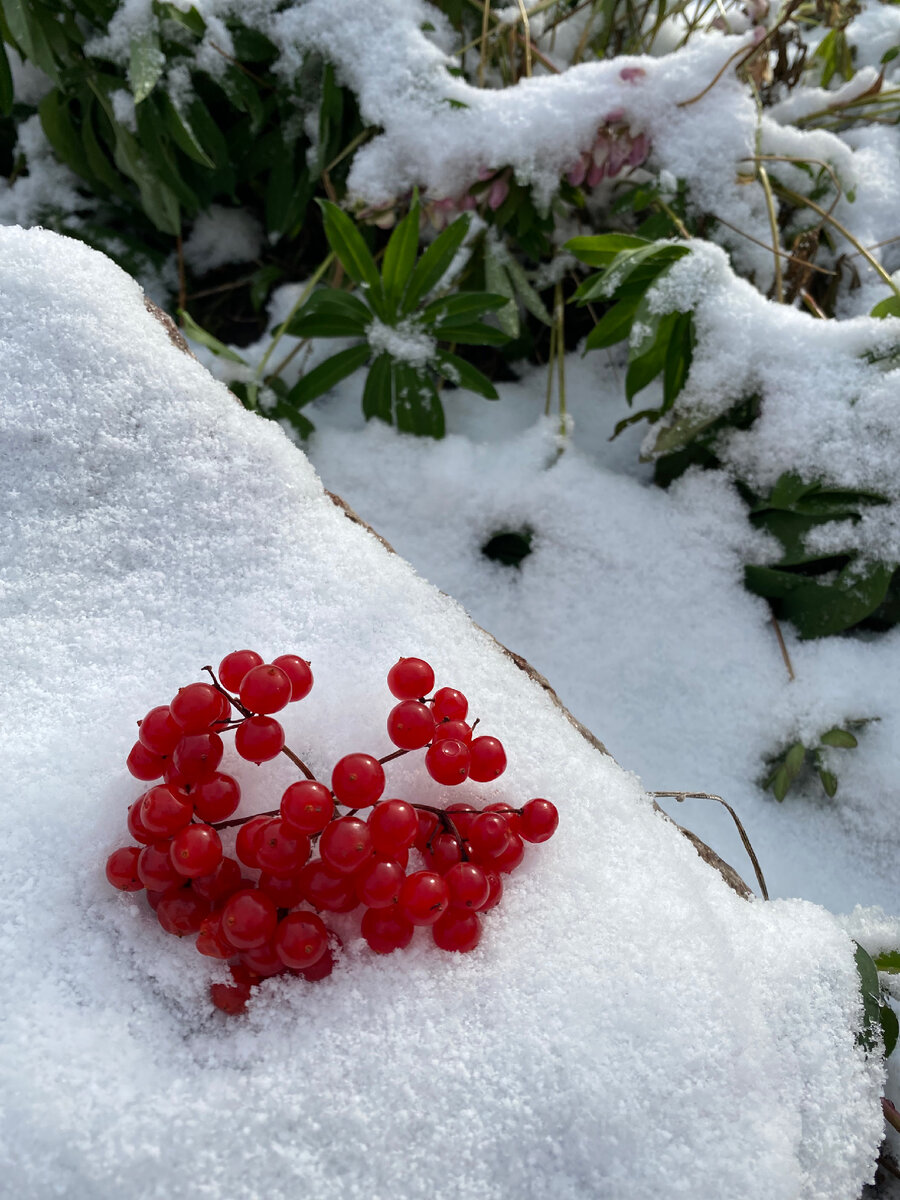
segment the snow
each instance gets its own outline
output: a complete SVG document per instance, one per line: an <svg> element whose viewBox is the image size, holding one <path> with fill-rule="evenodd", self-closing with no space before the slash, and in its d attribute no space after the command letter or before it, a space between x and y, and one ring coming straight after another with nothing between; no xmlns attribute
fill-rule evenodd
<svg viewBox="0 0 900 1200"><path fill-rule="evenodd" d="M263 232L257 220L244 210L226 208L220 205L211 205L209 209L199 215L192 224L190 235L184 243L184 260L199 274L230 263L250 262L258 256L263 242Z"/></svg>
<svg viewBox="0 0 900 1200"><path fill-rule="evenodd" d="M881 1068L853 1043L860 1011L852 943L832 915L802 899L751 904L737 897L651 805L636 778L590 747L549 700L452 601L332 506L307 460L274 425L247 413L146 314L138 286L98 253L44 231L0 230L3 520L2 656L6 665L3 980L4 1181L12 1194L34 1197L201 1196L430 1197L452 1187L461 1198L709 1196L749 1200L853 1196L870 1176L881 1133ZM310 657L317 686L287 723L288 739L319 773L349 749L385 750L386 669L401 652L428 656L441 680L462 688L509 753L510 769L483 797L553 797L563 818L556 838L532 850L470 957L441 954L420 937L408 952L377 961L344 924L345 955L324 983L269 981L240 1021L212 1013L205 990L218 969L160 930L137 898L113 893L103 878L103 858L122 838L126 806L141 790L122 765L138 717L226 650L245 645ZM589 588L608 577L633 601L654 596L670 617L680 578L636 577L623 547L644 505L665 519L657 541L693 539L699 574L730 576L736 546L701 538L703 527L740 526L720 481L687 481L673 502L625 478L617 483L629 500L600 563L590 539L570 564L554 622L576 629ZM605 473L568 449L548 471L542 430L500 447L495 509L480 512L485 530L498 515L501 479L519 459L545 516L544 547L587 531L617 494ZM322 433L321 457L352 435L393 487L398 466L418 465L403 494L451 499L475 479L463 437L417 445L373 426L363 434ZM291 774L285 765L237 768L248 812L266 807ZM426 798L436 790L411 757L392 765L392 788ZM576 505L579 526L570 531L561 487L593 486L600 508ZM435 541L471 536L472 513L460 512ZM654 746L653 711L632 732L632 745ZM596 659L597 690L613 687L618 664ZM757 607L747 596L748 646L733 651L750 659ZM659 657L658 625L644 632L643 657ZM774 690L775 651L758 668ZM715 626L706 668L723 644ZM708 599L726 609L735 592Z"/></svg>

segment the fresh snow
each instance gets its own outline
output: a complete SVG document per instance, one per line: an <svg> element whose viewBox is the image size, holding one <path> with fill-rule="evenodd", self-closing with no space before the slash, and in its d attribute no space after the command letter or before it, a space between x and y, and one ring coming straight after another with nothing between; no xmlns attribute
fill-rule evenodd
<svg viewBox="0 0 900 1200"><path fill-rule="evenodd" d="M9 1194L32 1197L207 1196L223 1200L438 1195L496 1198L713 1196L737 1200L854 1197L871 1174L881 1134L881 1067L854 1044L860 1009L852 943L832 915L805 900L741 900L651 806L636 777L590 747L549 700L452 601L332 506L307 460L275 426L248 413L197 364L180 353L144 308L138 286L96 251L39 230L0 229L3 522L2 656L6 666L3 972L2 1159ZM530 852L472 956L442 955L420 936L408 952L377 960L342 921L345 952L332 978L320 984L268 981L239 1021L211 1011L206 986L221 970L160 930L140 898L113 893L103 878L104 856L123 839L126 806L142 789L123 769L137 718L226 651L243 645L309 656L317 679L311 696L287 716L288 739L319 773L352 748L385 753L386 670L399 654L424 654L506 744L511 766L498 785L460 788L464 796L555 799L563 818L556 838ZM625 479L618 489L571 449L547 468L552 441L539 429L502 445L494 507L477 511L484 530L521 512L503 485L517 455L556 526L540 530L535 559L549 552L569 580L551 616L598 687L626 692L620 662L587 661L578 636L587 591L609 576L636 600L658 588L662 608L681 603L675 578L627 578L634 563L621 549L641 510L654 508L673 538L707 553L696 569L726 578L735 551L699 532L740 526L721 482L688 479L673 502ZM363 435L322 431L320 454L330 483L329 439L377 458L386 484L407 468L405 508L443 490L445 521L430 533L477 556L473 509L454 515L472 452L461 435L433 448L373 427ZM573 513L551 496L553 470L567 487L594 487L601 506L576 513L581 530L605 519L609 546L600 564L590 538L567 565L555 546ZM713 638L684 694L703 697L737 592L725 588L695 613ZM233 762L250 812L270 806L292 774L286 763L258 769ZM411 758L392 764L391 789L426 799L438 791ZM661 736L651 712L626 745L596 726L625 766ZM666 649L632 620L608 631L652 664ZM749 660L761 615L748 597L743 628ZM496 590L513 608L524 596L496 567ZM759 672L774 696L778 663L770 652ZM363 513L390 535L383 508ZM635 514L608 506L626 492ZM749 665L735 672L734 704Z"/></svg>

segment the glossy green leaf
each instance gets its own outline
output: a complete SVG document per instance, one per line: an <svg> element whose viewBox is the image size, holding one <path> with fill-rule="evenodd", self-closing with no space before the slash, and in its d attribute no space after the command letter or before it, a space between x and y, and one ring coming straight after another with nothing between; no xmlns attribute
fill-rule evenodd
<svg viewBox="0 0 900 1200"><path fill-rule="evenodd" d="M622 419L615 425L613 433L609 440L612 441L617 437L627 428L643 420L647 420L651 424L655 422L660 416L660 409L646 409L631 414Z"/></svg>
<svg viewBox="0 0 900 1200"><path fill-rule="evenodd" d="M607 266L620 252L642 248L650 244L645 238L619 233L610 233L601 235L577 237L566 242L563 248L580 261L590 266Z"/></svg>
<svg viewBox="0 0 900 1200"><path fill-rule="evenodd" d="M900 973L900 950L884 952L874 957L874 963L878 971L892 974L896 974Z"/></svg>
<svg viewBox="0 0 900 1200"><path fill-rule="evenodd" d="M824 767L820 767L817 771L824 790L829 797L833 799L838 789L838 780L835 774Z"/></svg>
<svg viewBox="0 0 900 1200"><path fill-rule="evenodd" d="M819 739L821 744L830 747L850 749L858 747L857 738L847 730L836 727L823 734Z"/></svg>
<svg viewBox="0 0 900 1200"><path fill-rule="evenodd" d="M438 439L444 437L445 425L443 408L432 380L407 363L394 361L391 368L393 377L394 419L399 430L421 436L428 436Z"/></svg>
<svg viewBox="0 0 900 1200"><path fill-rule="evenodd" d="M13 84L11 70L4 44L0 37L0 114L7 116L11 115L14 98Z"/></svg>
<svg viewBox="0 0 900 1200"><path fill-rule="evenodd" d="M33 5L24 0L2 0L2 9L10 32L23 56L41 69L55 84L59 84L59 72L57 62L46 32Z"/></svg>
<svg viewBox="0 0 900 1200"><path fill-rule="evenodd" d="M432 302L422 310L422 321L429 327L449 328L454 325L468 325L486 312L500 310L507 301L505 295L486 292L460 292Z"/></svg>
<svg viewBox="0 0 900 1200"><path fill-rule="evenodd" d="M852 562L841 571L834 583L820 583L805 579L802 585L792 590L783 600L782 615L793 622L802 638L807 639L837 634L861 621L876 609L885 598L893 571L893 565L872 564L860 572Z"/></svg>
<svg viewBox="0 0 900 1200"><path fill-rule="evenodd" d="M891 1054L896 1045L898 1036L898 1024L896 1016L890 1006L883 1001L876 964L862 946L856 943L855 959L863 1005L863 1015L862 1028L858 1036L859 1043L869 1052L878 1048L879 1042L883 1043L885 1058Z"/></svg>
<svg viewBox="0 0 900 1200"><path fill-rule="evenodd" d="M91 179L91 172L80 133L72 119L67 98L61 92L54 89L47 93L38 104L38 111L42 128L57 157L83 179Z"/></svg>
<svg viewBox="0 0 900 1200"><path fill-rule="evenodd" d="M392 399L393 377L391 367L392 361L388 353L382 353L374 360L368 371L363 393L362 402L363 413L367 419L377 418L388 424L392 423L393 404Z"/></svg>
<svg viewBox="0 0 900 1200"><path fill-rule="evenodd" d="M469 227L469 216L464 214L439 234L419 259L411 275L402 299L401 310L402 314L409 314L417 308L420 302L442 279L453 261L463 242Z"/></svg>
<svg viewBox="0 0 900 1200"><path fill-rule="evenodd" d="M467 389L489 400L498 400L499 396L493 384L484 374L465 360L446 351L438 351L435 356L435 363L440 373L459 387Z"/></svg>
<svg viewBox="0 0 900 1200"><path fill-rule="evenodd" d="M870 312L870 316L875 318L900 317L900 296L892 295L877 303Z"/></svg>
<svg viewBox="0 0 900 1200"><path fill-rule="evenodd" d="M692 313L679 313L673 327L666 354L663 375L663 412L672 408L687 379L692 359L694 340Z"/></svg>
<svg viewBox="0 0 900 1200"><path fill-rule="evenodd" d="M206 27L205 22L194 6L185 11L174 4L168 3L161 6L164 14L168 19L174 20L180 23L197 37L202 37Z"/></svg>
<svg viewBox="0 0 900 1200"><path fill-rule="evenodd" d="M246 365L246 360L233 350L197 324L185 310L179 308L178 313L183 331L186 336L212 350L215 355L230 361Z"/></svg>
<svg viewBox="0 0 900 1200"><path fill-rule="evenodd" d="M772 567L747 564L744 571L745 584L750 591L757 595L771 599L783 599L794 591L805 587L809 581L807 576Z"/></svg>
<svg viewBox="0 0 900 1200"><path fill-rule="evenodd" d="M288 393L287 402L299 409L329 390L342 380L364 365L368 361L371 352L367 344L363 343L336 353L301 377Z"/></svg>
<svg viewBox="0 0 900 1200"><path fill-rule="evenodd" d="M721 419L721 414L708 414L690 411L680 415L659 431L653 446L652 457L667 455L683 448Z"/></svg>
<svg viewBox="0 0 900 1200"><path fill-rule="evenodd" d="M451 321L447 325L439 324L433 326L432 331L439 340L459 344L500 346L506 344L509 340L508 336L501 330L483 324L479 324L470 326L458 325Z"/></svg>
<svg viewBox="0 0 900 1200"><path fill-rule="evenodd" d="M355 296L337 289L323 289L313 293L305 305L291 319L284 331L296 337L361 337L372 320L372 313L364 303Z"/></svg>
<svg viewBox="0 0 900 1200"><path fill-rule="evenodd" d="M643 298L639 295L620 300L604 314L588 335L585 344L585 351L610 347L624 340L629 335L637 309Z"/></svg>
<svg viewBox="0 0 900 1200"><path fill-rule="evenodd" d="M638 342L631 345L625 383L626 398L629 402L664 369L672 335L682 314L676 313L659 314L651 312L645 300L636 312L632 332L633 338L635 327L645 331Z"/></svg>
<svg viewBox="0 0 900 1200"><path fill-rule="evenodd" d="M496 310L497 320L502 330L511 338L518 338L520 331L520 321L518 304L515 297L515 292L505 264L500 258L492 242L489 240L485 242L484 255L485 285L488 292L504 297L506 302Z"/></svg>
<svg viewBox="0 0 900 1200"><path fill-rule="evenodd" d="M135 104L139 104L147 98L153 90L161 75L165 65L165 57L161 51L157 29L153 26L149 26L132 36L130 44L130 56L128 72L129 81Z"/></svg>
<svg viewBox="0 0 900 1200"><path fill-rule="evenodd" d="M385 251L382 270L383 285L390 313L396 314L404 290L415 265L418 249L420 210L417 195L407 215L398 223L392 233Z"/></svg>
<svg viewBox="0 0 900 1200"><path fill-rule="evenodd" d="M177 108L167 94L162 93L160 98L167 131L180 149L196 162L209 169L214 169L215 163L204 150L184 113Z"/></svg>
<svg viewBox="0 0 900 1200"><path fill-rule="evenodd" d="M373 304L382 310L380 314L383 318L383 294L381 278L374 260L362 236L351 218L335 204L326 200L318 200L319 205L322 211L325 233L330 246L353 281L368 288Z"/></svg>
<svg viewBox="0 0 900 1200"><path fill-rule="evenodd" d="M528 279L523 268L516 258L511 254L506 264L506 270L518 297L527 311L547 326L552 326L552 319L538 292Z"/></svg>

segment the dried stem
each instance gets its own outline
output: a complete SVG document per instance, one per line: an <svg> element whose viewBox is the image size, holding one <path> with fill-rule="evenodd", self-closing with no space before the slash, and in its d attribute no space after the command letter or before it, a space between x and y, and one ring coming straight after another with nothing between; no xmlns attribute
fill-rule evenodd
<svg viewBox="0 0 900 1200"><path fill-rule="evenodd" d="M519 10L524 31L525 59L525 73L526 77L531 77L532 73L532 48L530 30L530 21L525 7L524 0L517 0Z"/></svg>
<svg viewBox="0 0 900 1200"><path fill-rule="evenodd" d="M761 867L749 839L739 818L733 808L721 797L715 794L679 791L656 791L649 794L655 797L672 797L681 802L688 798L697 798L717 801L727 809L736 825L743 844L753 865L763 899L769 900L768 892Z"/></svg>
<svg viewBox="0 0 900 1200"><path fill-rule="evenodd" d="M229 702L232 706L236 708L247 718L253 715L242 703L221 686L211 666L207 665L201 669L209 674L215 687ZM288 758L301 770L308 780L315 781L316 777L299 757L285 745L280 752Z"/></svg>
<svg viewBox="0 0 900 1200"><path fill-rule="evenodd" d="M770 615L770 619L776 634L783 660L787 669L790 680L794 681L796 677L794 672L789 654L780 625L773 611Z"/></svg>

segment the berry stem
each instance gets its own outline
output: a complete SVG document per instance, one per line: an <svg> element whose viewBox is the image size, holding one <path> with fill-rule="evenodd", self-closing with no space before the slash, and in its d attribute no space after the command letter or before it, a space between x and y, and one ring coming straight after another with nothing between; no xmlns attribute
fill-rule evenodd
<svg viewBox="0 0 900 1200"><path fill-rule="evenodd" d="M412 752L412 751L405 749L399 749L377 760L381 765L397 758Z"/></svg>
<svg viewBox="0 0 900 1200"><path fill-rule="evenodd" d="M211 666L207 665L201 669L209 674L215 688L226 697L232 706L242 713L245 719L253 715L243 704L224 689L219 682ZM285 745L280 752L286 756L300 769L308 780L316 782L316 778L304 762L289 748Z"/></svg>

